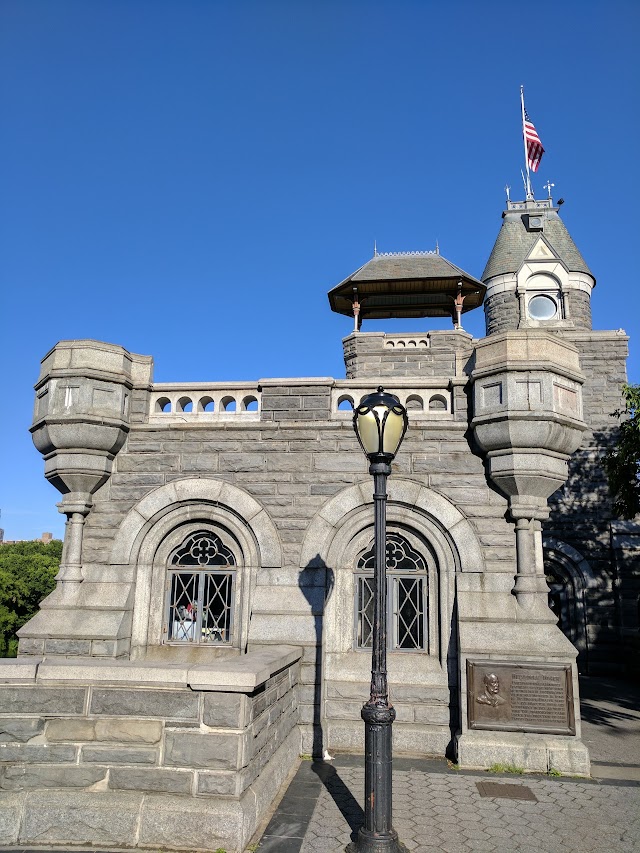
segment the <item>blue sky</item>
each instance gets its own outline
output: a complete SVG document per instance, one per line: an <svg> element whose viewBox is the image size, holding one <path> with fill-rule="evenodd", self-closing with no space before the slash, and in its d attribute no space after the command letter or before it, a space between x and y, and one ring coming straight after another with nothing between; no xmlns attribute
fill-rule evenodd
<svg viewBox="0 0 640 853"><path fill-rule="evenodd" d="M0 9L0 273L2 288L2 392L0 502L6 538L34 538L47 529L61 536L63 520L54 507L59 495L43 478L43 462L30 441L33 388L41 357L60 339L96 337L154 357L156 381L212 381L298 375L344 376L341 340L352 328L349 319L330 313L325 293L372 256L374 239L380 251L434 249L437 238L443 256L479 277L501 223L506 183L514 199L522 197L519 86L524 83L528 110L547 151L533 185L540 198L547 178L555 183L554 197L564 196L563 219L598 280L592 303L595 328L623 328L632 335L629 379L640 382L638 244L638 70L639 4L630 2L455 2L308 2L184 0L4 0ZM445 320L365 325L365 330L443 327ZM465 316L466 330L482 336L484 315L479 311Z"/></svg>

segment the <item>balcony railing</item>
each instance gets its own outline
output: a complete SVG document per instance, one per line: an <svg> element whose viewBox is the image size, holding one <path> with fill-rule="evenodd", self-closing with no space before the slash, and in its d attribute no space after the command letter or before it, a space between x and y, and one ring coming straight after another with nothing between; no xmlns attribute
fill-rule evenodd
<svg viewBox="0 0 640 853"><path fill-rule="evenodd" d="M214 421L243 420L259 420L260 416L261 394L256 383L160 383L154 384L150 399L149 423L183 422L188 423Z"/></svg>

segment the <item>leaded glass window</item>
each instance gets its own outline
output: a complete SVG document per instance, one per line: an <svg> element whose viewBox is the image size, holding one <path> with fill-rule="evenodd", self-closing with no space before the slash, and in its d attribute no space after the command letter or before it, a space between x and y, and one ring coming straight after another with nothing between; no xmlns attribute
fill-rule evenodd
<svg viewBox="0 0 640 853"><path fill-rule="evenodd" d="M423 556L400 534L388 533L386 545L387 573L387 616L389 649L399 651L425 650L427 646L426 620L427 616L427 565ZM374 595L373 584L373 573L375 556L373 544L358 560L356 582L356 648L371 648L372 642Z"/></svg>
<svg viewBox="0 0 640 853"><path fill-rule="evenodd" d="M202 644L227 644L231 642L233 627L233 613L236 573L236 561L233 553L216 534L206 531L199 531L190 535L180 547L174 551L170 559L167 584L168 594L168 613L164 633L166 641Z"/></svg>

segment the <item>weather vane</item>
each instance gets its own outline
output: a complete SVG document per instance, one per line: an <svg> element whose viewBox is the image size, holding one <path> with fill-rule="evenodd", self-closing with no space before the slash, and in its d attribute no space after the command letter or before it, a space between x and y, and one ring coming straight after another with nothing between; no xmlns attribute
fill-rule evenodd
<svg viewBox="0 0 640 853"><path fill-rule="evenodd" d="M548 180L546 184L542 186L544 187L543 188L547 189L548 193L548 198L551 199L552 195L551 193L551 189L556 185Z"/></svg>
<svg viewBox="0 0 640 853"><path fill-rule="evenodd" d="M504 189L506 194L507 200L510 201L510 191L511 187L509 185L505 185Z"/></svg>

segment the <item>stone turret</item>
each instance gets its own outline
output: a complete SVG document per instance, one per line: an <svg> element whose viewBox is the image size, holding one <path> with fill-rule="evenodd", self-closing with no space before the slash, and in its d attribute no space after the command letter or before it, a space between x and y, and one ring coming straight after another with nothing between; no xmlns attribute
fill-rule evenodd
<svg viewBox="0 0 640 853"><path fill-rule="evenodd" d="M487 334L522 328L529 328L591 330L590 298L595 279L560 218L558 207L554 207L551 199L531 200L507 203L507 210L503 212L503 223L481 279L486 285L485 313Z"/></svg>
<svg viewBox="0 0 640 853"><path fill-rule="evenodd" d="M93 506L93 496L109 479L115 457L124 444L130 428L133 391L149 389L153 363L150 357L131 354L121 346L89 340L61 341L42 359L40 374L35 386L36 398L31 434L35 445L45 459L45 477L63 494L58 510L67 516L62 559L57 577L58 587L42 604L40 612L20 630L21 652L33 648L41 650L45 641L49 650L75 653L89 651L92 637L102 641L105 630L110 634L118 630L104 627L106 621L111 626L122 621L124 611L103 612L100 591L90 584L81 589L83 581L83 540L85 521ZM70 606L79 606L80 610L69 619Z"/></svg>

